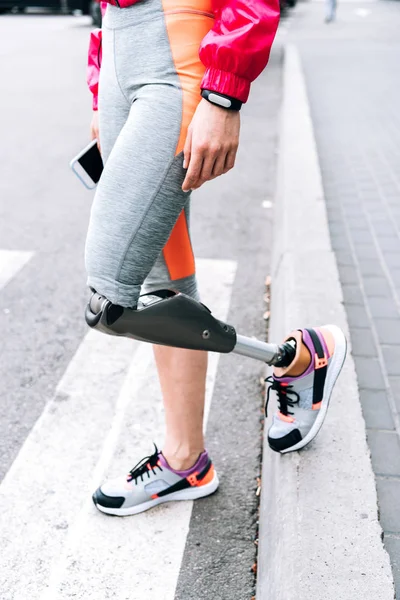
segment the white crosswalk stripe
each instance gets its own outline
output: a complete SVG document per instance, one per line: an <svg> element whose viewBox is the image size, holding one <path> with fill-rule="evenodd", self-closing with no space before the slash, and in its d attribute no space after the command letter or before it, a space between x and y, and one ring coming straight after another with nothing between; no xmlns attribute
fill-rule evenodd
<svg viewBox="0 0 400 600"><path fill-rule="evenodd" d="M101 481L105 473L118 474L125 472L144 455L151 453L151 441L162 443L164 429L161 396L150 346L89 331L58 386L56 397L49 404L29 436L0 487L1 518L0 537L0 585L2 600L63 600L69 598L91 600L173 600L187 535L192 507L192 502L166 504L136 517L112 518L98 513L91 502L90 494ZM199 260L198 265L199 283L203 301L210 306L217 317L226 320L236 268L233 261ZM219 354L211 354L207 382L207 418L217 371Z"/></svg>
<svg viewBox="0 0 400 600"><path fill-rule="evenodd" d="M33 256L33 252L5 250L0 249L0 290L6 286L11 280L26 264Z"/></svg>

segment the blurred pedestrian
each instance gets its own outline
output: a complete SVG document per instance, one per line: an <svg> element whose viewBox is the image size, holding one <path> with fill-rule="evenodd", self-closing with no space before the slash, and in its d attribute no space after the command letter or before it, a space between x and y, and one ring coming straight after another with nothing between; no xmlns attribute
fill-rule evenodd
<svg viewBox="0 0 400 600"><path fill-rule="evenodd" d="M333 22L336 18L337 2L337 0L325 0L326 4L326 12L325 23L329 23Z"/></svg>

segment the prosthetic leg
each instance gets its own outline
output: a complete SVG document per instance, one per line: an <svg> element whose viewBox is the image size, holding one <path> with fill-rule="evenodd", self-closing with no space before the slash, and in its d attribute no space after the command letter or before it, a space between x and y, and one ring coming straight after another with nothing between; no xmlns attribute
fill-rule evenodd
<svg viewBox="0 0 400 600"><path fill-rule="evenodd" d="M234 327L215 318L206 306L186 295L169 290L161 290L140 296L137 309L125 308L114 304L94 291L86 309L85 317L88 325L108 334L122 336L156 344L191 349L227 353L232 352L265 362L270 365L281 367L289 366L295 356L295 342L290 340L280 345L263 342L237 334Z"/></svg>

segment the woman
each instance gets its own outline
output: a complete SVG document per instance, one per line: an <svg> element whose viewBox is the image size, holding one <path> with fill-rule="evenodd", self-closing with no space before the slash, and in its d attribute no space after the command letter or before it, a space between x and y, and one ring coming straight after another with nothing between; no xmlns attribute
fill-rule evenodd
<svg viewBox="0 0 400 600"><path fill-rule="evenodd" d="M99 139L105 167L93 204L86 247L86 260L89 286L115 305L135 309L141 291L172 288L198 299L194 261L189 232L189 199L191 190L228 171L234 166L239 139L240 107L248 98L251 83L266 66L279 19L278 0L110 0L103 21L103 31L93 32L89 54L88 82L94 98L93 105L92 137ZM135 514L170 499L195 499L212 493L218 488L218 478L204 445L203 424L207 353L155 345L154 352L164 400L166 420L166 438L163 450L143 459L128 475L105 483L93 494L94 503L103 512L120 515ZM324 416L333 384L326 388L325 377L335 353L335 333L327 329L294 332L291 337L296 348L296 357L289 369L277 371L273 386L280 398L280 410L269 433L270 446L279 451L297 449L314 437ZM304 397L305 391L313 393L307 419L296 420L296 398ZM313 358L318 354L322 360L318 378Z"/></svg>

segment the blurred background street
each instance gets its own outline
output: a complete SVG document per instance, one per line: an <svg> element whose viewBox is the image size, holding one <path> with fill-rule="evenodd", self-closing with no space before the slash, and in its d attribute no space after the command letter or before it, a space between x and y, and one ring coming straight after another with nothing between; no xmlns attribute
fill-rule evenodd
<svg viewBox="0 0 400 600"><path fill-rule="evenodd" d="M0 405L0 600L63 600L69 598L101 600L250 600L255 593L258 486L262 440L262 364L233 356L212 357L208 385L208 447L223 482L217 494L199 502L159 507L135 518L113 519L96 512L89 495L105 476L129 469L143 456L152 452L152 440L162 447L163 434L161 396L148 347L88 332L82 315L87 298L83 252L92 195L69 170L69 160L88 143L92 101L86 86L86 56L92 21L88 15L6 14L0 16ZM283 20L268 68L253 86L250 100L243 110L241 146L236 167L231 173L206 185L194 195L192 217L193 238L204 302L220 317L235 325L240 333L265 338L265 280L270 270L277 160L284 48L290 42L300 52L315 133L332 243L338 265L378 493L381 521L397 587L400 596L400 87L400 1L363 0L338 4L337 21L325 25L325 5L321 2L300 2Z"/></svg>

